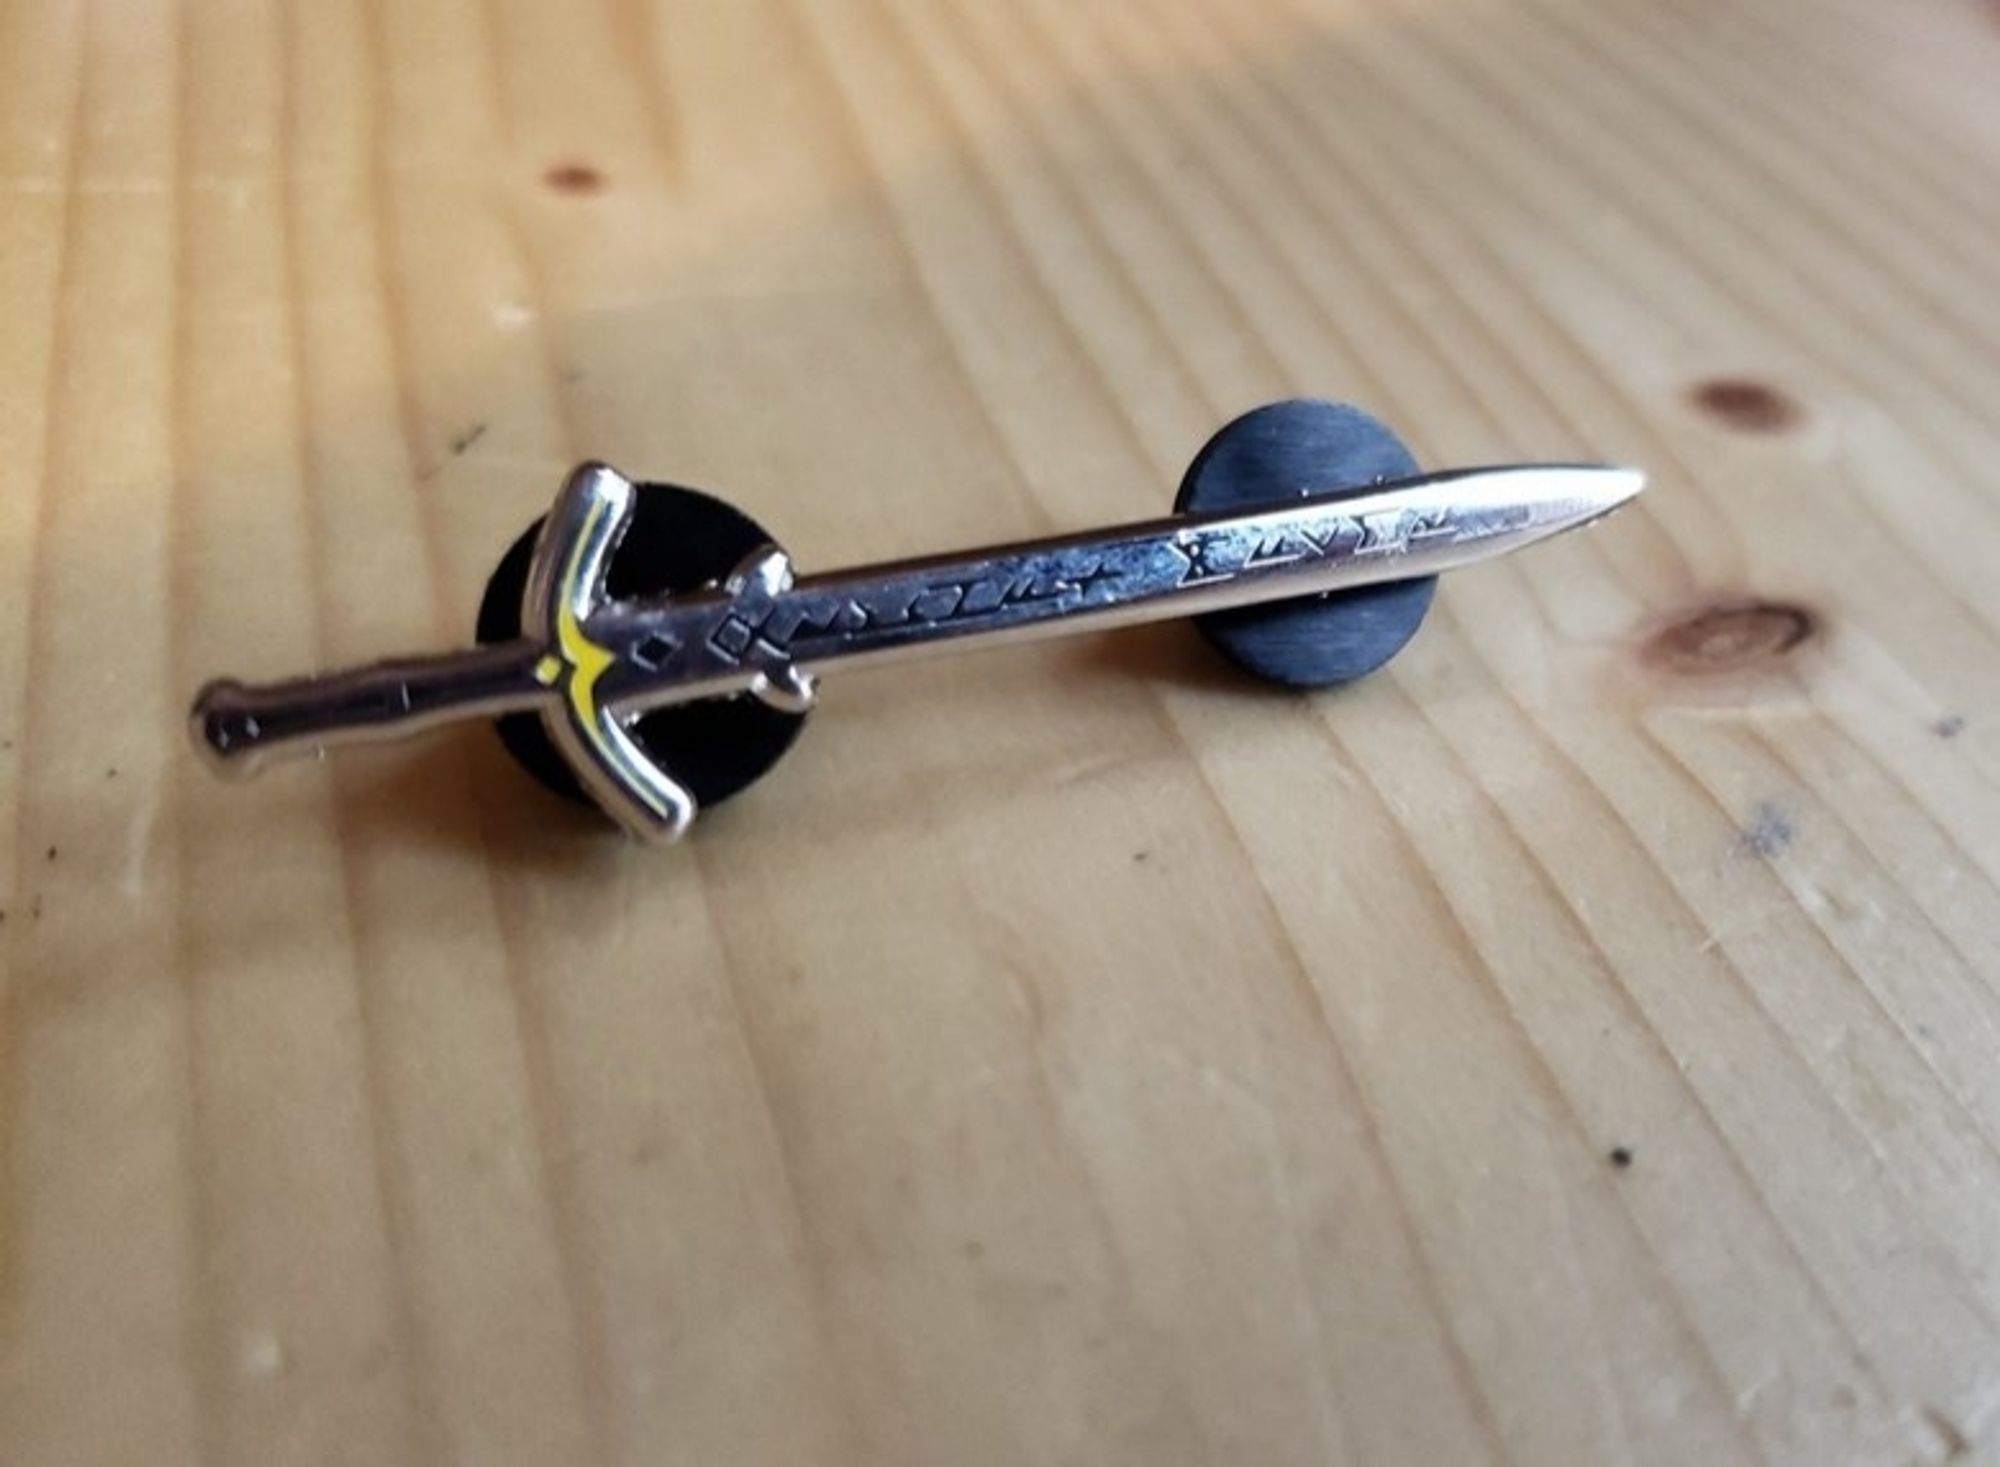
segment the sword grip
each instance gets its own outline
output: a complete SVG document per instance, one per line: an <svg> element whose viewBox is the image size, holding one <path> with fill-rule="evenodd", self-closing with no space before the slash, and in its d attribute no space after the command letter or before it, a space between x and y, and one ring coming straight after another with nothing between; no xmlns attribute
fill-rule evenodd
<svg viewBox="0 0 2000 1467"><path fill-rule="evenodd" d="M234 775L253 773L266 759L313 752L332 744L400 737L451 718L502 713L537 706L549 696L549 688L537 671L545 650L532 642L519 641L445 656L387 661L345 672L252 686L230 679L211 682L199 692L190 714L191 731L196 748L217 770Z"/></svg>

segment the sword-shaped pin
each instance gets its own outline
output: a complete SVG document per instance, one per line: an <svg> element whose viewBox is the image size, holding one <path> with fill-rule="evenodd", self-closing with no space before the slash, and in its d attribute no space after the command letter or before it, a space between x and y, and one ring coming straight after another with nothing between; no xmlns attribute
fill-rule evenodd
<svg viewBox="0 0 2000 1467"><path fill-rule="evenodd" d="M1298 401L1257 410L1219 432L1192 467L1173 516L1074 535L797 578L784 550L761 543L718 578L682 593L623 599L608 592L612 563L646 494L699 495L636 485L605 465L589 463L569 475L536 539L520 602L519 635L479 648L253 687L225 679L202 688L191 714L197 745L222 770L251 771L264 759L364 739L399 737L454 720L538 712L547 739L591 798L633 834L674 840L695 817L698 795L659 755L673 740L647 736L660 710L749 698L793 722L811 707L818 677L837 668L1189 615L1225 650L1261 675L1310 686L1345 680L1384 662L1417 628L1437 573L1502 554L1596 519L1634 497L1645 482L1638 471L1589 465L1521 465L1420 475L1392 434L1352 408ZM753 762L719 786L731 790L760 774L790 741L785 735L702 752L709 763Z"/></svg>

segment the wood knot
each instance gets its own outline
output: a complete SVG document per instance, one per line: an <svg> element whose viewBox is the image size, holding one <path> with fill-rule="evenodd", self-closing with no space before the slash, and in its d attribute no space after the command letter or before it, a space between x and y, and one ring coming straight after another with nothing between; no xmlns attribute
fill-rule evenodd
<svg viewBox="0 0 2000 1467"><path fill-rule="evenodd" d="M574 161L567 161L550 166L543 174L543 182L553 191L573 195L587 195L600 192L605 185L605 178L599 170L585 163Z"/></svg>
<svg viewBox="0 0 2000 1467"><path fill-rule="evenodd" d="M1699 382L1689 392L1689 399L1697 409L1732 430L1754 434L1775 434L1796 427L1805 415L1799 404L1787 394L1766 384L1745 378L1721 377Z"/></svg>
<svg viewBox="0 0 2000 1467"><path fill-rule="evenodd" d="M1646 660L1671 672L1689 676L1712 676L1735 672L1781 658L1811 638L1818 631L1814 614L1798 606L1759 601L1749 601L1712 606L1668 626L1651 637L1642 651Z"/></svg>

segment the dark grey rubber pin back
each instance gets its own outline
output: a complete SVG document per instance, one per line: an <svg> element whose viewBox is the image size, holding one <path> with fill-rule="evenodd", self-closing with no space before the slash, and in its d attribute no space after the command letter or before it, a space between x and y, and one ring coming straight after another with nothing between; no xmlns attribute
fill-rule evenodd
<svg viewBox="0 0 2000 1467"><path fill-rule="evenodd" d="M1354 407L1326 400L1298 399L1262 406L1228 423L1207 442L1185 474L1173 508L1179 513L1255 509L1321 493L1364 493L1380 484L1416 477L1421 469L1402 441L1381 422ZM1192 619L1203 636L1234 662L1261 678L1299 688L1323 688L1358 679L1383 665L1408 643L1429 610L1438 581L1435 575L1202 614Z"/></svg>

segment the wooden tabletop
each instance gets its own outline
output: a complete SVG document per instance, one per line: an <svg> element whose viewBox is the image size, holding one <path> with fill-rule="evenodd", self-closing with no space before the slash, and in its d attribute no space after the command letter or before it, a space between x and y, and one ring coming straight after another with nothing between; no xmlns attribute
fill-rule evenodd
<svg viewBox="0 0 2000 1467"><path fill-rule="evenodd" d="M1974 0L711 0L16 0L0 9L0 609L0 1461L56 1464L1923 1463L2000 1458L2000 14ZM674 850L640 850L528 784L482 728L214 783L181 736L187 698L208 675L271 676L466 641L487 570L580 457L727 493L815 568L1157 515L1199 443L1236 411L1297 394L1351 399L1397 425L1426 464L1597 457L1645 465L1654 488L1610 525L1448 579L1426 628L1389 672L1333 696L1275 695L1232 672L1183 627L1079 639L837 679L786 765Z"/></svg>

